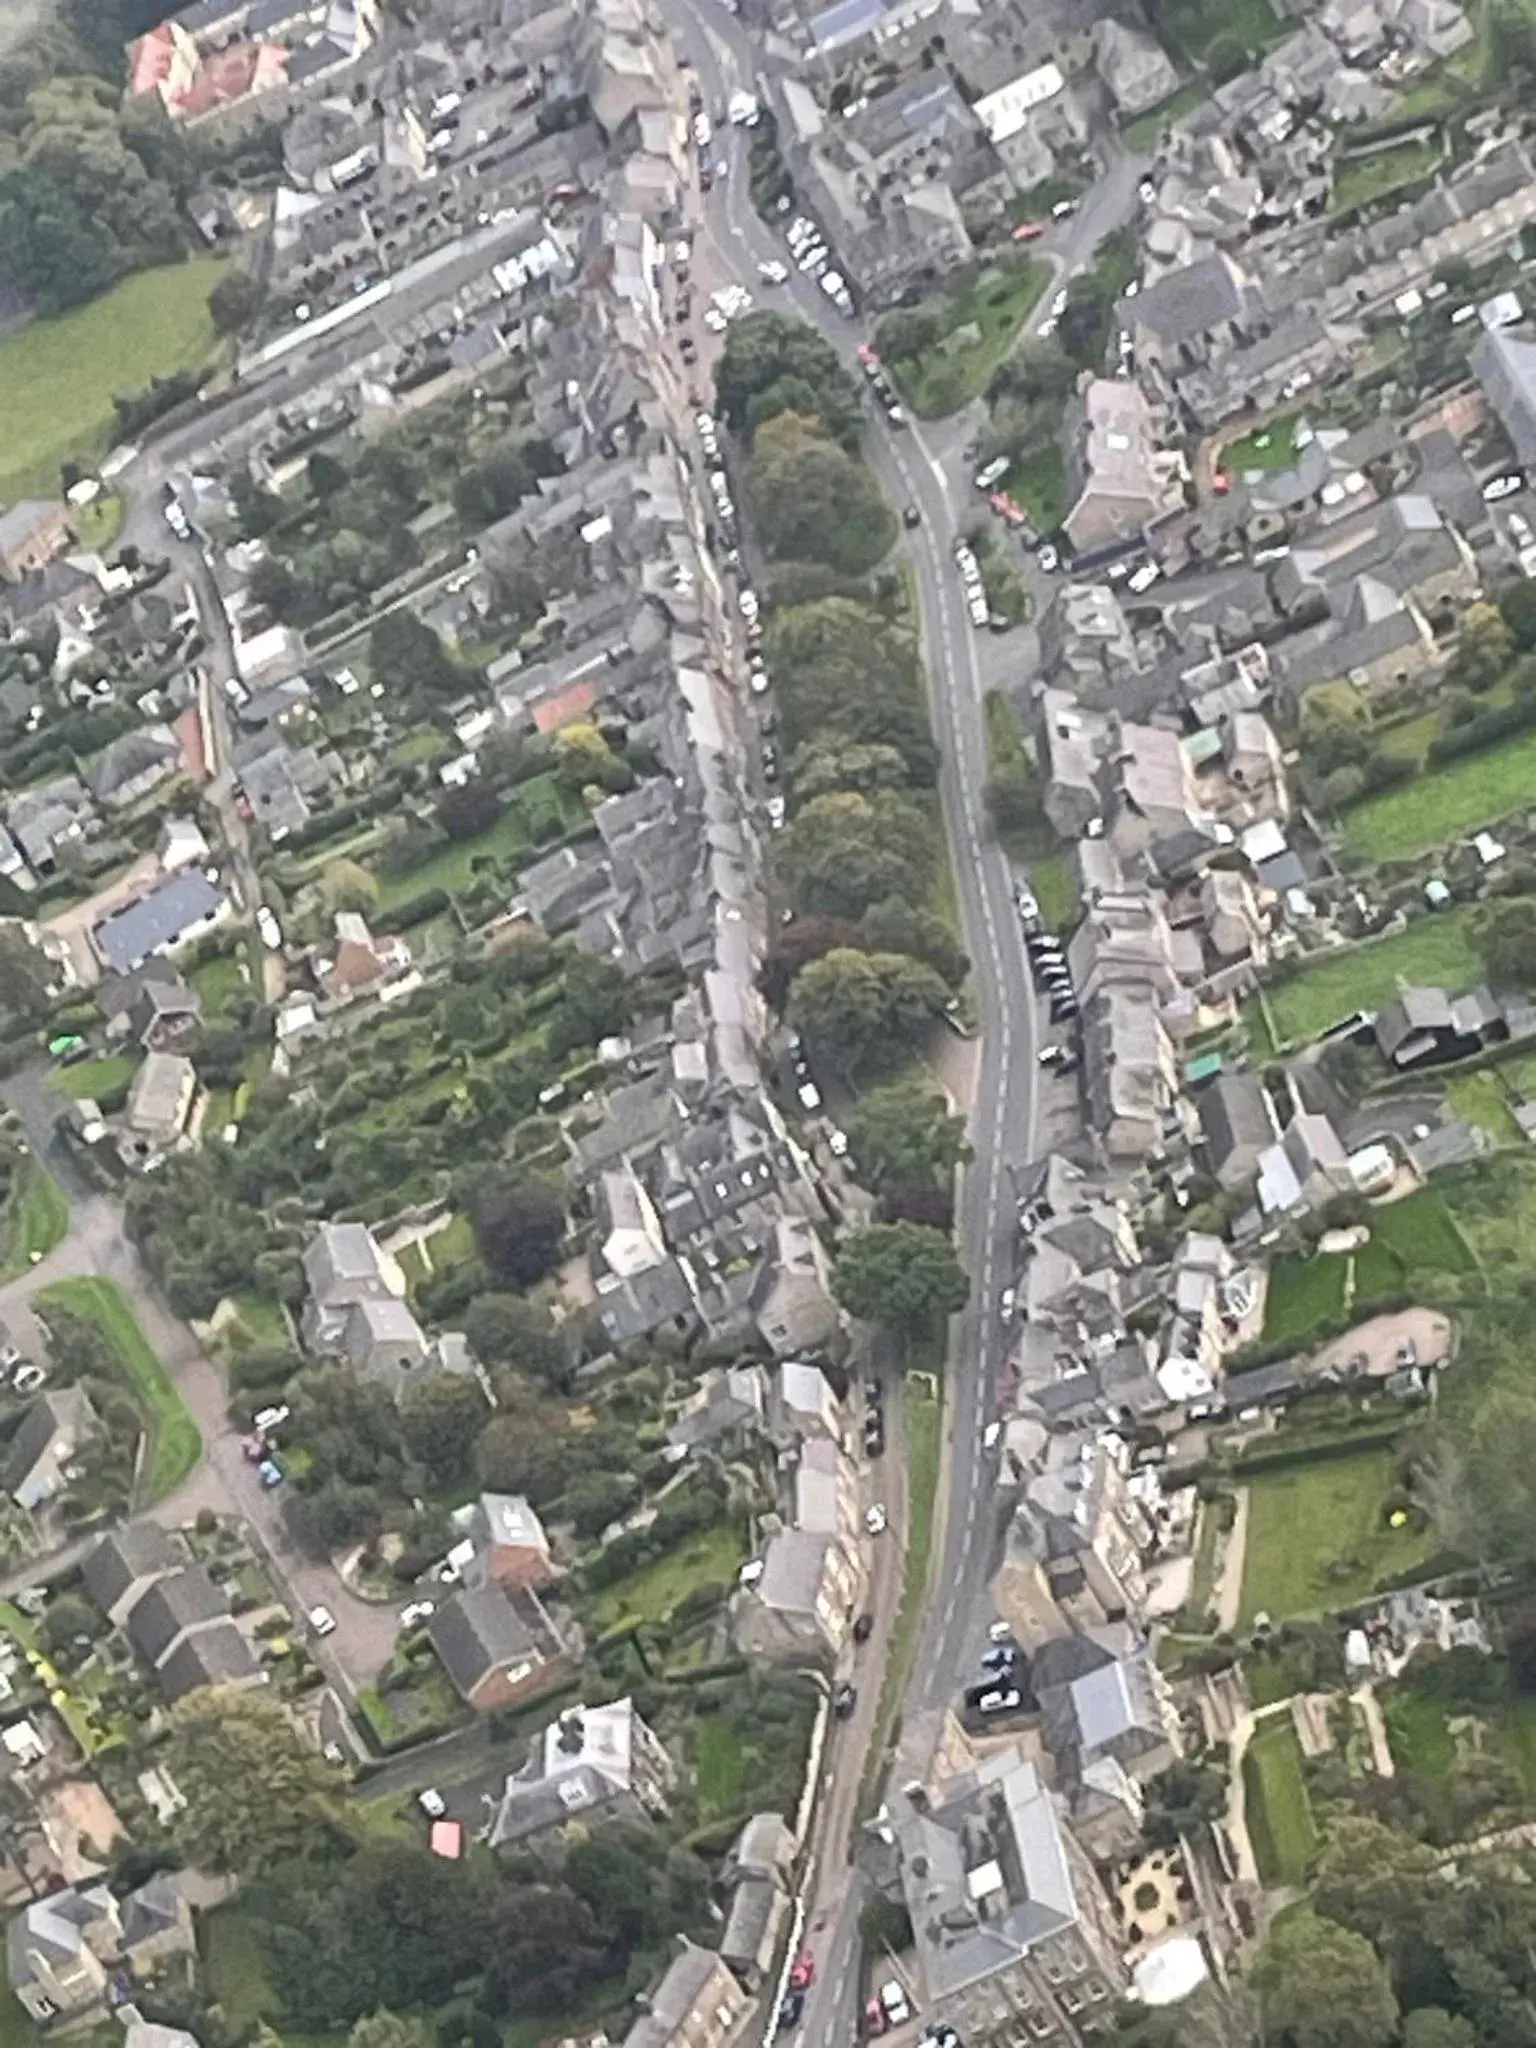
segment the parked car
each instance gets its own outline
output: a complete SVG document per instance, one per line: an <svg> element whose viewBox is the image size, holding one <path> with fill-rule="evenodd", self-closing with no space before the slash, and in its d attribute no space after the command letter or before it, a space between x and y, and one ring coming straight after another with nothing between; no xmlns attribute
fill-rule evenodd
<svg viewBox="0 0 1536 2048"><path fill-rule="evenodd" d="M861 1644L869 1639L874 1627L874 1615L866 1610L858 1616L853 1625L852 1634L854 1642Z"/></svg>
<svg viewBox="0 0 1536 2048"><path fill-rule="evenodd" d="M418 1804L430 1819L441 1819L446 1813L446 1803L440 1791L429 1786L418 1794Z"/></svg>
<svg viewBox="0 0 1536 2048"><path fill-rule="evenodd" d="M431 1599L422 1599L407 1604L401 1611L400 1620L403 1627L410 1628L417 1626L431 1617L435 1610L436 1602Z"/></svg>
<svg viewBox="0 0 1536 2048"><path fill-rule="evenodd" d="M789 1983L791 1990L804 1990L814 1983L816 1972L816 1966L814 1957L809 1949L803 1949L796 1958L790 1972Z"/></svg>
<svg viewBox="0 0 1536 2048"><path fill-rule="evenodd" d="M776 2026L779 2031L784 2031L798 2024L804 2012L805 1998L803 1990L791 1990L786 1996L779 2007L776 2020Z"/></svg>
<svg viewBox="0 0 1536 2048"><path fill-rule="evenodd" d="M879 1996L881 2005L892 2028L904 2025L912 2018L912 2007L904 1989L896 1979L890 1979L880 1989Z"/></svg>
<svg viewBox="0 0 1536 2048"><path fill-rule="evenodd" d="M857 1689L850 1683L844 1682L838 1686L833 1695L833 1709L838 1718L849 1718L857 1705Z"/></svg>
<svg viewBox="0 0 1536 2048"><path fill-rule="evenodd" d="M877 1536L885 1532L888 1526L888 1515L884 1504L876 1502L870 1505L864 1516L866 1530L872 1536Z"/></svg>
<svg viewBox="0 0 1536 2048"><path fill-rule="evenodd" d="M281 1485L285 1477L283 1469L277 1460L269 1457L264 1459L258 1464L257 1475L260 1483L264 1489L271 1490Z"/></svg>
<svg viewBox="0 0 1536 2048"><path fill-rule="evenodd" d="M15 1391L22 1394L32 1394L45 1384L48 1376L47 1369L41 1365L30 1361L17 1366L12 1376L12 1385Z"/></svg>
<svg viewBox="0 0 1536 2048"><path fill-rule="evenodd" d="M317 1605L308 1611L307 1619L310 1627L317 1636L325 1637L335 1632L337 1625L336 1618L329 1608L323 1605Z"/></svg>

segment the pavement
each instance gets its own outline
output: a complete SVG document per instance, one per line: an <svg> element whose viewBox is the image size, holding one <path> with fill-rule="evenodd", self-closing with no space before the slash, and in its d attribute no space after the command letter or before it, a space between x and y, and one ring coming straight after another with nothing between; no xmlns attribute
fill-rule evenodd
<svg viewBox="0 0 1536 2048"><path fill-rule="evenodd" d="M968 624L951 553L954 535L977 505L964 449L974 426L964 417L894 433L882 419L866 435L866 450L891 504L917 506L921 523L906 535L917 580L935 734L941 756L940 793L968 951L980 1035L969 1126L973 1158L964 1176L956 1221L961 1255L972 1278L972 1298L952 1334L945 1406L945 1462L933 1584L944 1592L931 1603L903 1705L908 1715L946 1705L982 1643L988 1610L987 1589L1012 1505L982 1433L1000 1409L999 1373L1006 1346L997 1297L1015 1277L1017 1231L1009 1171L1035 1158L1058 1122L1071 1123L1077 1103L1070 1083L1044 1080L1036 1060L1043 1033L1013 900L1014 870L992 836L982 799L987 773L983 699L995 679L1023 687L1033 664L1033 635L980 640ZM860 2033L862 1882L850 1868L853 1807L845 1787L862 1779L864 1758L846 1741L828 1795L838 1814L815 1843L806 1889L812 1903L808 1927L819 1973L792 2048L843 2048ZM698 227L716 266L749 287L758 303L795 311L818 328L851 366L867 323L841 319L813 281L794 271L784 287L764 287L756 266L786 257L783 242L754 211L747 188L744 133L719 130L721 170ZM757 57L735 19L702 0L663 0L664 11L711 108L753 84ZM1090 261L1102 236L1132 216L1141 164L1116 149L1103 178L1049 245L1058 287ZM1046 296L1029 325L1049 317ZM1049 595L1027 562L1039 600ZM1015 673L999 676L1014 648Z"/></svg>

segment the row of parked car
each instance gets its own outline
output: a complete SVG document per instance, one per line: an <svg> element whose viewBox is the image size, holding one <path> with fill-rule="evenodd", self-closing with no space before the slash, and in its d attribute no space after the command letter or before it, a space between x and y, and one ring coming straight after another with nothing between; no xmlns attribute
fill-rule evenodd
<svg viewBox="0 0 1536 2048"><path fill-rule="evenodd" d="M907 417L900 403L895 388L872 343L864 342L859 345L857 355L862 372L872 392L884 411L888 422L894 428L904 428L907 424Z"/></svg>

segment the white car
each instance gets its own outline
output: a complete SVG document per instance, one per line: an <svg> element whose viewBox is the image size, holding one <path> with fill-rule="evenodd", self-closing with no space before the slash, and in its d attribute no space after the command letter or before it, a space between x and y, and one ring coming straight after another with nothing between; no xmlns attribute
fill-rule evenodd
<svg viewBox="0 0 1536 2048"><path fill-rule="evenodd" d="M879 1993L879 1999L890 2027L897 2028L909 2022L912 2017L912 2007L898 1980L892 1979L882 1986Z"/></svg>
<svg viewBox="0 0 1536 2048"><path fill-rule="evenodd" d="M326 1637L335 1631L337 1627L336 1617L325 1605L317 1605L308 1611L308 1622L315 1635L319 1637Z"/></svg>
<svg viewBox="0 0 1536 2048"><path fill-rule="evenodd" d="M987 1425L983 1432L982 1439L983 1447L988 1450L994 1449L1000 1440L1002 1432L1002 1426L1000 1422L994 1421Z"/></svg>
<svg viewBox="0 0 1536 2048"><path fill-rule="evenodd" d="M678 240L672 247L672 260L675 267L679 270L686 270L691 260L691 247L687 240Z"/></svg>
<svg viewBox="0 0 1536 2048"><path fill-rule="evenodd" d="M754 588L745 585L738 594L738 607L743 617L749 620L757 618L760 611L760 602Z"/></svg>
<svg viewBox="0 0 1536 2048"><path fill-rule="evenodd" d="M758 262L757 271L762 281L770 285L781 285L786 282L790 274L787 266L776 260Z"/></svg>
<svg viewBox="0 0 1536 2048"><path fill-rule="evenodd" d="M728 318L719 308L712 306L706 309L703 316L706 329L719 335L725 332L729 324Z"/></svg>
<svg viewBox="0 0 1536 2048"><path fill-rule="evenodd" d="M822 1099L815 1083L808 1079L800 1083L797 1089L797 1097L804 1109L810 1113L820 1109Z"/></svg>
<svg viewBox="0 0 1536 2048"><path fill-rule="evenodd" d="M401 1610L400 1619L402 1626L406 1628L414 1627L430 1618L435 1611L436 1602L430 1599L423 1599L410 1603Z"/></svg>
<svg viewBox="0 0 1536 2048"><path fill-rule="evenodd" d="M278 1428L290 1418L291 1411L287 1403L273 1406L269 1406L256 1412L253 1418L253 1427L259 1433L264 1435Z"/></svg>
<svg viewBox="0 0 1536 2048"><path fill-rule="evenodd" d="M47 1369L38 1363L26 1362L16 1367L11 1383L15 1391L22 1394L32 1393L45 1384L47 1377Z"/></svg>
<svg viewBox="0 0 1536 2048"><path fill-rule="evenodd" d="M1505 473L1489 480L1482 488L1482 498L1488 502L1495 502L1520 491L1524 486L1524 477L1518 473Z"/></svg>
<svg viewBox="0 0 1536 2048"><path fill-rule="evenodd" d="M1001 1318L1006 1321L1012 1318L1016 1304L1016 1289L1012 1286L1006 1286L1000 1293L998 1305L998 1311Z"/></svg>
<svg viewBox="0 0 1536 2048"><path fill-rule="evenodd" d="M1047 574L1056 572L1060 565L1060 558L1056 549L1050 543L1043 543L1037 551L1037 559L1040 569Z"/></svg>
<svg viewBox="0 0 1536 2048"><path fill-rule="evenodd" d="M428 1787L418 1794L418 1804L430 1819L441 1819L446 1813L446 1803L441 1792L434 1788Z"/></svg>
<svg viewBox="0 0 1536 2048"><path fill-rule="evenodd" d="M1008 470L1009 458L1000 456L984 466L973 478L974 487L979 491L985 492L997 485Z"/></svg>
<svg viewBox="0 0 1536 2048"><path fill-rule="evenodd" d="M1533 540L1532 530L1528 522L1518 513L1510 513L1507 518L1507 525L1510 539L1517 547L1522 548L1530 546Z"/></svg>
<svg viewBox="0 0 1536 2048"><path fill-rule="evenodd" d="M866 1510L864 1519L867 1532L873 1537L885 1532L888 1526L888 1515L884 1504L876 1502Z"/></svg>
<svg viewBox="0 0 1536 2048"><path fill-rule="evenodd" d="M1012 1640L1013 1632L1011 1625L1004 1620L998 1620L989 1625L988 1632L989 1641L994 1644L998 1644Z"/></svg>
<svg viewBox="0 0 1536 2048"><path fill-rule="evenodd" d="M695 145L701 150L709 147L713 137L712 125L707 113L702 110L695 115L692 126L692 132Z"/></svg>
<svg viewBox="0 0 1536 2048"><path fill-rule="evenodd" d="M849 1141L845 1132L838 1126L828 1126L827 1141L829 1149L835 1157L842 1158L848 1153Z"/></svg>
<svg viewBox="0 0 1536 2048"><path fill-rule="evenodd" d="M783 829L787 813L785 798L780 794L775 793L767 799L766 811L771 829L777 831ZM806 1107L815 1107L817 1104L807 1104Z"/></svg>
<svg viewBox="0 0 1536 2048"><path fill-rule="evenodd" d="M750 673L749 684L752 694L762 696L770 690L770 680L765 670L755 669Z"/></svg>
<svg viewBox="0 0 1536 2048"><path fill-rule="evenodd" d="M1064 288L1057 292L1051 303L1050 316L1053 320L1058 320L1064 311L1067 303L1067 293Z"/></svg>
<svg viewBox="0 0 1536 2048"><path fill-rule="evenodd" d="M824 244L817 242L805 249L797 260L797 266L802 273L816 277L830 264L830 252Z"/></svg>
<svg viewBox="0 0 1536 2048"><path fill-rule="evenodd" d="M283 942L281 929L275 914L268 905L262 904L257 908L256 915L257 930L263 944L270 951L280 950Z"/></svg>
<svg viewBox="0 0 1536 2048"><path fill-rule="evenodd" d="M1161 576L1162 572L1158 563L1146 562L1127 579L1127 588L1130 592L1139 594L1149 589Z"/></svg>

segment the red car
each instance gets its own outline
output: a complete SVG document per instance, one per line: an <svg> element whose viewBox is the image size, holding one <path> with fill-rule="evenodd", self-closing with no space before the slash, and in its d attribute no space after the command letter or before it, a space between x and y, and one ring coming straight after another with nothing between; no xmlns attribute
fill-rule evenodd
<svg viewBox="0 0 1536 2048"><path fill-rule="evenodd" d="M866 367L879 364L880 359L877 351L871 342L866 341L858 344L856 352L858 361Z"/></svg>
<svg viewBox="0 0 1536 2048"><path fill-rule="evenodd" d="M792 1967L789 1978L789 1987L793 1990L803 1990L809 1988L815 1980L816 1968L815 1959L807 1948L798 1955Z"/></svg>
<svg viewBox="0 0 1536 2048"><path fill-rule="evenodd" d="M990 509L1011 526L1020 526L1026 523L1026 515L1015 499L1009 493L1000 490L991 494L988 500Z"/></svg>
<svg viewBox="0 0 1536 2048"><path fill-rule="evenodd" d="M1212 477L1212 485L1216 495L1225 495L1231 490L1231 475L1225 468L1218 467L1213 470Z"/></svg>
<svg viewBox="0 0 1536 2048"><path fill-rule="evenodd" d="M875 1996L867 2000L864 2010L865 2031L868 2037L873 2038L882 2035L888 2030L889 2021L879 1997Z"/></svg>
<svg viewBox="0 0 1536 2048"><path fill-rule="evenodd" d="M1045 233L1047 227L1043 222L1027 220L1018 225L1012 232L1011 240L1017 244L1032 241Z"/></svg>

